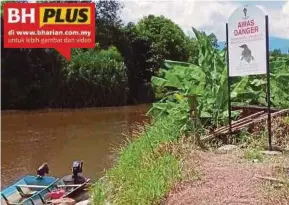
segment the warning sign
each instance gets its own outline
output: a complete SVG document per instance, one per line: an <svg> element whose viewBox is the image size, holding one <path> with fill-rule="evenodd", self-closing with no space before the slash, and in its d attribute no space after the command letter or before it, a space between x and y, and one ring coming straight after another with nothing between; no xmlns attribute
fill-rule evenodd
<svg viewBox="0 0 289 205"><path fill-rule="evenodd" d="M247 6L236 9L230 17L228 23L228 37L229 59L229 76L241 76L262 74L266 74L266 26L265 13L261 9L256 6Z"/></svg>

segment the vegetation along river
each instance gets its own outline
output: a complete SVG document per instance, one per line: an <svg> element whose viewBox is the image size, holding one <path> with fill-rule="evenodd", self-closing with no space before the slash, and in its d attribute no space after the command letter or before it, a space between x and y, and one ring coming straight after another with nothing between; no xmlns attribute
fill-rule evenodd
<svg viewBox="0 0 289 205"><path fill-rule="evenodd" d="M103 170L112 166L114 161L112 155L113 150L122 144L126 138L124 134L130 134L134 126L147 120L145 114L149 107L148 105L141 105L139 106L116 107L110 108L100 108L73 110L28 111L7 111L2 112L2 144L1 142L2 160L1 175L2 181L1 188L5 187L20 177L27 174L36 174L36 170L43 162L47 162L50 168L50 175L60 177L70 173L73 160L83 160L84 164L84 174L94 180L102 176Z"/></svg>

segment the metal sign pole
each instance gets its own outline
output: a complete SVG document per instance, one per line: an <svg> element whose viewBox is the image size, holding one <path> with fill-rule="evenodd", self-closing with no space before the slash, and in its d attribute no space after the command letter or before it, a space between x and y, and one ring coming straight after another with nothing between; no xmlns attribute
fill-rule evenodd
<svg viewBox="0 0 289 205"><path fill-rule="evenodd" d="M268 128L268 136L269 150L272 151L272 139L271 122L271 113L270 90L270 78L269 61L269 38L268 19L268 15L265 16L266 34L266 60L267 80L267 94L268 116L267 124Z"/></svg>
<svg viewBox="0 0 289 205"><path fill-rule="evenodd" d="M231 116L231 103L230 90L230 86L231 82L230 82L229 65L229 48L228 31L228 23L226 23L226 36L227 52L227 75L228 83L227 81L228 85L228 112L229 128L229 134L230 136L232 131Z"/></svg>

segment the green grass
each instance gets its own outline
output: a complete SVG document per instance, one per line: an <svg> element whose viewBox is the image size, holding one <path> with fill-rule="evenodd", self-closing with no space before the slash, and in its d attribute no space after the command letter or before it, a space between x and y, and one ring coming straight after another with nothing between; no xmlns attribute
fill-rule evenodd
<svg viewBox="0 0 289 205"><path fill-rule="evenodd" d="M249 160L251 161L252 160L258 160L259 162L263 162L264 158L264 156L259 150L255 149L247 149L244 154L244 157Z"/></svg>
<svg viewBox="0 0 289 205"><path fill-rule="evenodd" d="M162 152L155 151L160 147L161 144L172 141L177 141L181 133L180 132L181 124L174 118L168 117L163 119L159 119L151 125L147 127L145 131L141 133L139 137L127 144L120 152L119 160L115 166L106 172L105 180L101 180L97 182L92 190L92 200L93 204L104 204L108 203L113 204L127 205L134 204L138 205L155 204L159 202L172 187L175 183L181 179L181 163L177 157L166 151Z"/></svg>

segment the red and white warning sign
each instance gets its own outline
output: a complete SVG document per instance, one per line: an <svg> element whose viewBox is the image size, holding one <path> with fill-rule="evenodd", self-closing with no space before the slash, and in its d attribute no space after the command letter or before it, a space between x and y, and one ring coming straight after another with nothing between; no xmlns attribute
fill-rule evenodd
<svg viewBox="0 0 289 205"><path fill-rule="evenodd" d="M265 15L264 11L256 6L247 6L236 9L230 17L228 23L228 37L229 59L229 76L241 76L262 74L266 74L266 26Z"/></svg>

